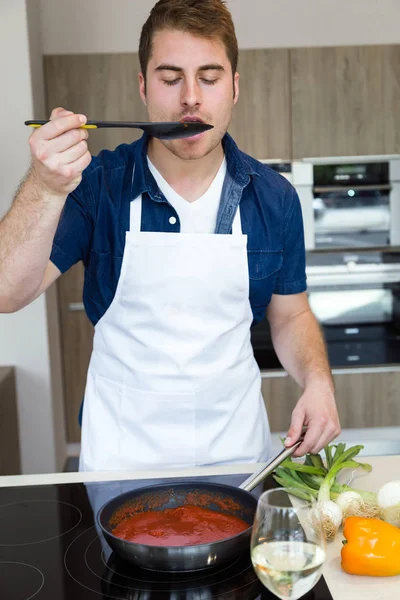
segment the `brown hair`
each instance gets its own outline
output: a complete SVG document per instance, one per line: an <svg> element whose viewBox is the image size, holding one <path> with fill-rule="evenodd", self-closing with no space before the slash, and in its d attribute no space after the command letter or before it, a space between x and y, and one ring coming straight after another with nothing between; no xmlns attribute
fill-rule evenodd
<svg viewBox="0 0 400 600"><path fill-rule="evenodd" d="M236 72L238 60L238 44L231 14L224 0L159 0L153 8L147 20L142 29L139 46L139 58L142 73L145 79L148 63L151 57L153 36L156 32L166 29L174 29L192 34L192 35L221 41L225 47L232 69L232 74Z"/></svg>

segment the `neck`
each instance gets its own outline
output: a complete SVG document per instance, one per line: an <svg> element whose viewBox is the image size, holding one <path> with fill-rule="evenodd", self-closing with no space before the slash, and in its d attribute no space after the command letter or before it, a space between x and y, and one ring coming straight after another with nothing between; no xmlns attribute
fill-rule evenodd
<svg viewBox="0 0 400 600"><path fill-rule="evenodd" d="M157 139L151 138L148 145L148 156L150 160L155 167L172 188L181 196L189 202L195 201L205 193L211 184L219 170L224 158L224 151L221 143L211 152L202 158L191 160L180 159L169 150Z"/></svg>

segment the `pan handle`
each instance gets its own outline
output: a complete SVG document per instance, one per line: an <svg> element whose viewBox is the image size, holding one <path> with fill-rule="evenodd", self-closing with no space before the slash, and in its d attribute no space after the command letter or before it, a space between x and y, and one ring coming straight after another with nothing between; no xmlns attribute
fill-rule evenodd
<svg viewBox="0 0 400 600"><path fill-rule="evenodd" d="M298 441L290 447L284 449L276 456L264 467L259 471L253 474L247 479L239 486L240 488L250 492L281 464L285 459L292 455L304 440L305 432L303 432L300 437Z"/></svg>

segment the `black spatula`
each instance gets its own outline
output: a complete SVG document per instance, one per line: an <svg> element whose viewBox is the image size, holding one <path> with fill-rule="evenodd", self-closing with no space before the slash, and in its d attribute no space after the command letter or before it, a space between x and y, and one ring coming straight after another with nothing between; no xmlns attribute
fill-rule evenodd
<svg viewBox="0 0 400 600"><path fill-rule="evenodd" d="M186 138L206 131L213 128L214 126L200 122L131 122L117 121L89 121L81 127L86 129L109 128L130 128L141 129L153 137L166 140L171 140L181 138ZM39 127L49 122L44 120L32 120L25 121L25 125L32 127Z"/></svg>

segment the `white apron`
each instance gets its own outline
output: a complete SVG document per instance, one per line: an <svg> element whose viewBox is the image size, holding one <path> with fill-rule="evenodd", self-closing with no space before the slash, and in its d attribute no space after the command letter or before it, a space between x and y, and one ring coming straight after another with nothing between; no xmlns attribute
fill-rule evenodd
<svg viewBox="0 0 400 600"><path fill-rule="evenodd" d="M253 318L249 300L249 282L247 256L247 236L242 235L239 209L234 219L232 235L141 232L141 196L131 202L130 230L126 234L126 242L119 281L113 302L95 327L94 343L88 374L83 413L80 470L127 470L169 467L174 468L249 462L268 460L270 447L270 434L267 416L261 393L261 378L250 341L250 328Z"/></svg>

